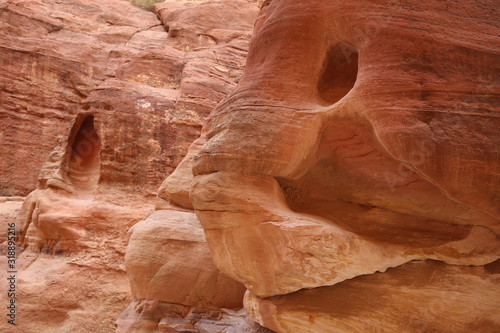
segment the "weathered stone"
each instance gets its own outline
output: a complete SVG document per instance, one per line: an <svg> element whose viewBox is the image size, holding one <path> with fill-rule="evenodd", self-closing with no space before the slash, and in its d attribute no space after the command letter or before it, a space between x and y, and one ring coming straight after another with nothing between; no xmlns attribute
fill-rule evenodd
<svg viewBox="0 0 500 333"><path fill-rule="evenodd" d="M413 260L433 259L459 265L485 265L500 258L500 222L497 202L500 185L498 157L497 104L493 95L496 79L489 65L498 61L498 27L492 23L496 17L479 2L465 2L449 8L433 2L413 2L406 5L389 5L385 2L301 1L267 1L257 21L243 78L236 89L215 110L206 134L207 140L194 160L194 181L191 193L192 202L203 227L216 264L228 275L242 282L257 296L264 297L289 293L300 289L332 285L357 276L385 270Z"/></svg>
<svg viewBox="0 0 500 333"><path fill-rule="evenodd" d="M242 284L227 277L216 268L212 261L210 252L206 243L203 231L194 213L169 210L158 210L146 219L134 225L130 231L131 234L125 259L127 273L129 278L134 299L149 299L176 304L208 308L215 307L236 308L241 307L245 289Z"/></svg>
<svg viewBox="0 0 500 333"><path fill-rule="evenodd" d="M224 308L215 310L177 305L150 300L142 300L133 302L122 314L118 320L116 333L151 332L182 333L272 333L272 331L246 319L246 315L244 310L236 311Z"/></svg>
<svg viewBox="0 0 500 333"><path fill-rule="evenodd" d="M140 9L130 4L115 0L107 2L105 6L98 0L70 1L9 0L0 2L0 76L0 153L2 157L0 161L0 195L26 195L35 188L37 177L47 156L65 133L66 128L79 110L82 103L92 90L109 77L114 77L119 63L113 56L120 47L126 45L135 35L162 25L154 14ZM151 45L147 41L137 48L130 44L128 59L146 45L150 48L156 39L150 37ZM168 34L163 30L165 40Z"/></svg>
<svg viewBox="0 0 500 333"><path fill-rule="evenodd" d="M214 309L222 307L241 309L245 289L242 284L224 275L214 264L201 227L194 213L189 196L192 178L192 158L203 143L203 138L199 138L191 146L188 154L169 177L164 181L159 190L155 213L132 227L126 258L127 271L131 284L134 301L117 321L118 331L123 332L225 332L229 329L239 329L243 332L258 332L263 329L259 326L244 324L243 316L235 322L229 322L220 316L212 317ZM169 25L169 39L166 43L187 52L184 59L185 63L182 73L179 97L176 102L177 109L196 109L206 116L228 92L235 87L241 75L246 55L248 40L250 36L249 30L257 13L257 5L251 2L237 1L229 6L229 2L184 3L166 2L157 6L157 12L164 23ZM154 314L144 320L139 303L159 302L163 304L177 304L198 308L201 312L177 315L173 313ZM211 33L221 27L221 20L210 17L208 13L217 13L216 17L224 16L224 39L214 39L214 43L199 45L195 37L199 32L197 28ZM181 27L182 34L175 34L174 27ZM177 47L186 42L191 47ZM201 15L204 19L191 21ZM175 13L171 13L173 5Z"/></svg>
<svg viewBox="0 0 500 333"><path fill-rule="evenodd" d="M28 195L15 220L20 253L17 262L21 272L19 303L31 305L19 309L19 329L25 332L54 332L63 327L72 331L114 332L114 321L131 300L123 263L129 227L153 213L158 186L179 164L191 143L199 136L204 118L239 80L245 60L250 31L235 35L210 49L187 52L170 47L175 41L155 15L122 1L77 0L73 1L0 0L0 130L0 193L7 195ZM238 307L242 306L242 285L222 276L213 265L208 265L217 277L216 286L228 286L224 292L207 288L208 297L200 286L201 300L192 299L190 303L231 304L225 297L232 293L230 283L238 286ZM242 21L234 26L252 27L253 22ZM210 259L208 248L203 244L204 259ZM252 14L257 14L257 6L253 5ZM51 268L39 270L41 264Z"/></svg>
<svg viewBox="0 0 500 333"><path fill-rule="evenodd" d="M322 287L309 290L302 290L291 294L261 299L249 292L246 296L245 303L249 317L263 325L279 332L365 332L370 331L393 332L497 332L500 326L500 313L498 309L498 300L500 296L500 261L478 267L454 266L436 262L428 261L408 263L396 268L390 268L386 272L357 277L330 287Z"/></svg>
<svg viewBox="0 0 500 333"><path fill-rule="evenodd" d="M20 197L0 197L0 244L5 245L4 243L8 238L8 236L15 237L15 235L11 233L14 232L15 228L10 228L11 234L9 234L9 224L13 223L23 203L24 198ZM2 252L6 249L2 248Z"/></svg>

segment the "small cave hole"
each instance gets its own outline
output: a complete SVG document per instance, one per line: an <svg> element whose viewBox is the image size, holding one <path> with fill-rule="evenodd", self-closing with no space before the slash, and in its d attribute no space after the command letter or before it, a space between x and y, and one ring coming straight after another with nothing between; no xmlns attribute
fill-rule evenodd
<svg viewBox="0 0 500 333"><path fill-rule="evenodd" d="M353 87L357 79L358 67L358 53L352 45L345 43L338 43L329 50L325 59L322 73L318 82L318 92L321 99L328 105L336 103L346 95Z"/></svg>
<svg viewBox="0 0 500 333"><path fill-rule="evenodd" d="M100 139L94 127L94 116L87 116L82 123L76 135L71 148L71 155L69 161L69 168L68 177L72 185L76 192L84 194L87 193L92 193L96 187L99 179L100 165Z"/></svg>

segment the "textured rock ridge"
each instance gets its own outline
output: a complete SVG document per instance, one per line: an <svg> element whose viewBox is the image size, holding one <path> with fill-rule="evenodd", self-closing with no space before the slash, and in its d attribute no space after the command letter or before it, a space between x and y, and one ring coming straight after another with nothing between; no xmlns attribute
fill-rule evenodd
<svg viewBox="0 0 500 333"><path fill-rule="evenodd" d="M0 196L0 222L15 221L18 232L18 329L24 332L176 332L180 333L349 332L498 332L500 328L500 220L499 216L500 160L498 61L500 57L499 5L488 0L446 2L385 0L168 1L156 5L154 14L119 0L0 0ZM5 227L0 232L1 249L5 252Z"/></svg>
<svg viewBox="0 0 500 333"><path fill-rule="evenodd" d="M381 273L358 277L333 286L298 291L290 294L262 299L249 292L245 298L245 307L250 318L278 332L363 332L377 330L385 332L496 332L499 326L498 305L500 266L499 262L477 267L456 266L430 261L408 263Z"/></svg>
<svg viewBox="0 0 500 333"><path fill-rule="evenodd" d="M246 320L245 312L239 311L242 307L245 288L242 284L226 276L214 264L201 226L193 210L189 196L192 178L192 158L202 145L204 138L200 137L192 144L188 153L172 174L160 186L156 203L156 211L146 219L134 225L129 232L130 237L125 258L125 262L134 300L117 321L117 332L154 332L158 331L203 333L208 332L269 332L257 324ZM234 1L213 2L190 4L166 2L156 5L156 11L169 31L168 44L180 50L188 50L193 63L192 74L186 74L185 84L190 98L179 99L177 104L190 105L194 101L207 102L207 106L211 108L226 95L229 88L234 88L242 74L252 26L258 12L258 2ZM203 100L194 96L203 96L207 86L222 90L220 94L205 95ZM208 74L201 82L199 70L195 65L207 70Z"/></svg>

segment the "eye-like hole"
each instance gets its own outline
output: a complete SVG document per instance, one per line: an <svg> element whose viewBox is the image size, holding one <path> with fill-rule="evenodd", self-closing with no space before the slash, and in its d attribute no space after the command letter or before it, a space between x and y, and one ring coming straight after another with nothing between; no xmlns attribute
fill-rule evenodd
<svg viewBox="0 0 500 333"><path fill-rule="evenodd" d="M358 70L358 54L354 46L347 43L338 43L329 50L323 67L323 71L318 82L318 92L321 99L327 104L334 104L345 96L353 87L356 81Z"/></svg>
<svg viewBox="0 0 500 333"><path fill-rule="evenodd" d="M69 162L69 167L68 178L76 191L86 193L92 192L95 188L99 179L100 159L100 139L94 127L94 116L87 116L82 123L71 147L71 154Z"/></svg>

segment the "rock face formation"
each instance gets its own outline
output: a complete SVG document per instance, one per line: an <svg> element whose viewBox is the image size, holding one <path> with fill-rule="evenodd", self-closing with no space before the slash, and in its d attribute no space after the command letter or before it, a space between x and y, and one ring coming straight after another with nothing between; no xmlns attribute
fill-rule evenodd
<svg viewBox="0 0 500 333"><path fill-rule="evenodd" d="M18 237L18 250L24 250L17 257L16 299L17 303L16 329L25 332L55 332L59 330L99 332L114 331L114 321L130 301L128 284L123 264L127 229L152 211L156 182L167 175L169 154L152 156L153 147L159 146L148 131L140 132L140 108L135 107L136 102L155 92L117 78L123 65L140 56L140 52L148 48L163 47L167 34L155 15L122 1L21 1L0 1L0 141L0 192L4 195L24 195L34 190L26 199L15 220ZM98 91L103 83L114 88L114 94L104 95ZM119 173L125 167L142 168L143 173ZM154 167L143 168L148 161L160 158L162 161ZM12 331L12 326L2 319L0 331ZM127 155L127 148L136 150L137 162ZM130 97L129 102L115 103L121 94ZM1 293L1 303L8 302L7 293ZM137 187L123 186L134 182L142 185L139 191ZM177 164L185 152L177 151ZM2 256L2 266L7 267L6 258ZM112 85L113 81L131 90ZM0 289L5 290L5 281L1 282ZM188 137L184 150L192 139ZM171 170L176 162L172 159Z"/></svg>
<svg viewBox="0 0 500 333"><path fill-rule="evenodd" d="M500 57L499 5L486 1L461 1L448 5L430 1L281 1L266 1L256 23L243 78L236 89L215 109L204 136L207 142L194 154L191 201L203 228L216 265L229 276L245 284L250 291L246 299L246 308L258 322L279 332L355 332L378 328L388 332L420 331L410 323L412 319L431 330L462 332L473 330L496 333L500 328L500 292L498 288L500 248L499 191L500 187L498 94L500 87L497 67ZM373 303L383 294L388 305L369 309L361 302ZM450 304L454 298L471 311L465 315ZM432 300L444 292L439 311L432 312ZM407 286L410 273L415 275L414 283ZM283 298L274 297L295 292Z"/></svg>
<svg viewBox="0 0 500 333"><path fill-rule="evenodd" d="M2 195L26 195L35 187L38 175L47 156L60 140L64 140L65 129L79 111L83 102L98 85L108 78L115 77L118 66L146 47L162 46L167 35L155 15L123 2L113 1L104 7L99 1L67 1L63 3L52 1L9 1L0 1L0 40L1 54L0 105L2 109L0 127L2 142L0 168L2 172L0 190Z"/></svg>
<svg viewBox="0 0 500 333"><path fill-rule="evenodd" d="M486 0L445 3L429 1L367 0L168 1L156 5L154 14L120 0L0 0L0 196L0 222L15 222L18 231L17 328L24 332L122 332L259 333L270 332L247 318L277 332L499 332L500 324L499 122L498 111L500 45L497 4ZM10 331L12 327L1 321L0 331ZM0 233L4 253L5 227ZM22 205L18 196L29 194ZM9 302L3 292L0 303Z"/></svg>
<svg viewBox="0 0 500 333"><path fill-rule="evenodd" d="M156 15L119 0L105 2L89 0L55 1L16 0L0 2L0 111L0 141L0 195L10 196L0 204L1 221L15 222L18 233L18 249L22 251L17 258L18 280L18 301L17 328L25 332L56 332L60 330L79 332L115 332L115 321L131 301L129 284L125 271L124 258L130 227L154 212L158 185L175 169L200 131L204 119L217 104L235 86L241 75L253 23L258 12L258 4L254 2L165 3L158 7ZM245 288L220 272L211 261L200 225L192 211L168 214L172 222L183 222L186 229L175 229L182 248L192 251L184 253L173 265L197 253L198 260L185 261L196 269L184 272L185 287L172 296L160 288L177 279L173 274L166 281L161 273L147 285L141 284L146 274L132 280L132 308L146 298L143 304L158 303L163 310L166 302L178 302L184 310L180 312L210 326L217 319L225 320L227 328L238 326L259 329L257 325L247 324L243 314L228 310L218 314L203 313L198 308L241 307ZM146 244L161 247L165 233L154 235L153 221L166 212L159 211L135 227L131 239L133 244L138 244L149 236L158 236ZM161 260L177 253L173 242L171 251L152 256L148 269L153 270L154 259L168 272L168 266ZM32 189L21 207L13 194L25 195ZM205 282L214 283L214 287L199 287ZM172 230L172 225L166 224L162 231ZM202 267L206 274L196 278ZM2 303L9 302L2 293ZM199 286L196 293L189 288Z"/></svg>

